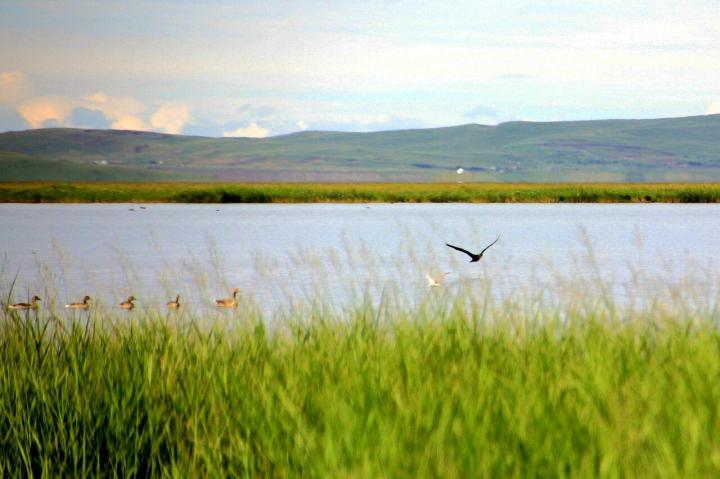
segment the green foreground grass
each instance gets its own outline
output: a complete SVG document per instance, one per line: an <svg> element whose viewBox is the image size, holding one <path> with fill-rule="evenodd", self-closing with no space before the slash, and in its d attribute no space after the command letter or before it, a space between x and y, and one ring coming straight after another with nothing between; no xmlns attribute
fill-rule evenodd
<svg viewBox="0 0 720 479"><path fill-rule="evenodd" d="M399 310L385 317L369 306L337 316L325 311L281 321L269 331L259 319L246 318L235 325L198 326L196 321L147 313L131 319L110 314L79 315L70 321L50 313L6 314L0 329L0 470L2 476L28 476L331 477L711 477L720 473L720 332L713 315L689 317L678 315L618 319L614 314L575 311L562 321L563 312L525 313L511 308L491 321L481 307L443 309Z"/></svg>
<svg viewBox="0 0 720 479"><path fill-rule="evenodd" d="M428 183L418 184L396 183L319 183L235 184L209 183L90 183L19 182L15 183L0 183L0 202L44 203L131 202L215 203L299 203L322 202L467 202L489 203L542 202L596 203L601 202L646 202L713 203L720 202L720 183L697 184L595 183L574 184L528 183L505 184L495 183Z"/></svg>

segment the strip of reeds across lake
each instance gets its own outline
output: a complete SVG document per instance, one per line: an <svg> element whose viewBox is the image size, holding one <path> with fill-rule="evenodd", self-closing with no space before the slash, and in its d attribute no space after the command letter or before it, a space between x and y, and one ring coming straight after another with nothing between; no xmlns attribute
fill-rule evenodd
<svg viewBox="0 0 720 479"><path fill-rule="evenodd" d="M0 202L56 203L71 202L161 202L188 203L298 203L321 202L455 202L500 203L524 202L571 203L641 203L664 202L689 203L715 203L720 201L720 183L705 184L583 183L551 184L521 183L510 184L492 183L427 183L417 184L395 183L271 183L264 184L210 183L67 183L19 182L15 183L0 183Z"/></svg>
<svg viewBox="0 0 720 479"><path fill-rule="evenodd" d="M44 289L45 301L39 310L0 314L0 476L344 477L715 477L720 471L720 318L715 276L683 280L642 301L613 302L598 271L560 280L555 300L528 292L500 298L490 293L492 278L469 282L466 289L429 288L425 300L410 303L392 294L368 295L345 307L311 300L267 319L254 302L243 297L238 308L218 315L152 307L127 312L105 304L83 312L68 312ZM3 299L9 301L13 289L3 285Z"/></svg>

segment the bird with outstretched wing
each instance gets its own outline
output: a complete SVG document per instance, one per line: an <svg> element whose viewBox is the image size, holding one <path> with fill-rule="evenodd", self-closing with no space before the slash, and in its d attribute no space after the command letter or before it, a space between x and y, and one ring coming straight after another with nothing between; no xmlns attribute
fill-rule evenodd
<svg viewBox="0 0 720 479"><path fill-rule="evenodd" d="M475 254L460 247L456 246L446 243L446 247L447 246L456 250L462 252L466 254L471 258L470 262L478 262L482 257L485 252L499 240L500 236L498 236L497 239L483 249L479 254Z"/></svg>

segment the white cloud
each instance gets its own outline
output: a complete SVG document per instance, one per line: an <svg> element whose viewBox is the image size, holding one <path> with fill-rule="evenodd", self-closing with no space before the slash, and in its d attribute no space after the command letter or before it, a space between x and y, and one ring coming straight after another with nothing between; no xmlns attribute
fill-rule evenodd
<svg viewBox="0 0 720 479"><path fill-rule="evenodd" d="M12 105L27 99L33 95L33 87L31 82L27 76L22 72L18 71L7 71L5 72L0 72L0 104Z"/></svg>
<svg viewBox="0 0 720 479"><path fill-rule="evenodd" d="M75 108L85 108L101 112L111 123L111 128L116 129L141 130L148 130L149 126L143 118L145 107L141 102L131 97L112 97L100 91L91 95L79 98L73 98L57 95L36 97L21 104L18 111L30 126L32 128L39 128L49 121L62 126L77 126L70 123L69 116ZM166 123L166 127L173 127L171 123Z"/></svg>
<svg viewBox="0 0 720 479"><path fill-rule="evenodd" d="M130 115L126 115L116 119L111 125L111 129L130 130L138 130L140 131L147 130L147 124L141 119Z"/></svg>
<svg viewBox="0 0 720 479"><path fill-rule="evenodd" d="M59 125L63 125L71 110L76 106L74 101L69 98L61 96L44 96L34 98L22 104L18 109L18 111L32 129L42 127L45 122L52 121Z"/></svg>
<svg viewBox="0 0 720 479"><path fill-rule="evenodd" d="M241 127L231 131L222 132L224 137L243 137L262 138L268 136L270 130L266 128L260 126L254 122L246 127Z"/></svg>
<svg viewBox="0 0 720 479"><path fill-rule="evenodd" d="M146 109L145 105L135 98L128 96L110 96L103 92L99 91L88 96L83 97L79 102L81 106L101 111L106 117L112 120L118 120L124 117L139 117L143 115Z"/></svg>
<svg viewBox="0 0 720 479"><path fill-rule="evenodd" d="M720 114L720 100L715 100L717 101L714 101L710 104L706 113L709 114Z"/></svg>
<svg viewBox="0 0 720 479"><path fill-rule="evenodd" d="M188 121L190 118L190 113L188 107L184 105L161 105L153 114L150 120L151 125L155 130L159 130L171 134L177 134L181 132L183 127Z"/></svg>

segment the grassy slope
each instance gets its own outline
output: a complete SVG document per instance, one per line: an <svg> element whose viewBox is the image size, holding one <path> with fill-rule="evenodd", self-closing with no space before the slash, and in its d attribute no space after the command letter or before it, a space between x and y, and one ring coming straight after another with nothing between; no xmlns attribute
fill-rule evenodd
<svg viewBox="0 0 720 479"><path fill-rule="evenodd" d="M116 167L95 165L96 164L86 165L67 160L49 160L21 153L14 153L0 152L0 177L4 181L21 181L31 178L41 178L47 181L157 181L166 180L179 177L175 174L165 174L135 167L120 166Z"/></svg>
<svg viewBox="0 0 720 479"><path fill-rule="evenodd" d="M716 147L720 129L720 114L694 117L650 120L612 120L544 123L512 122L496 126L468 125L444 128L366 133L307 132L263 139L227 139L178 136L140 132L60 129L39 130L0 134L0 151L23 153L45 159L74 161L85 165L103 159L111 163L158 168L157 162L163 161L161 169L184 173L238 172L242 174L263 171L280 180L295 172L354 174L360 172L374 172L388 179L418 175L428 180L449 180L456 166L463 166L469 172L469 179L484 180L521 181L593 180L598 181L688 181L720 179L720 150Z"/></svg>

